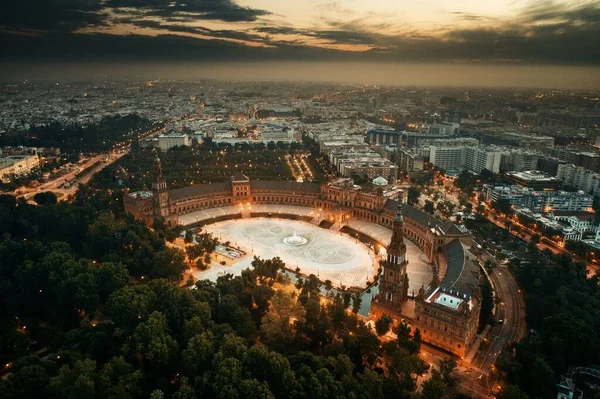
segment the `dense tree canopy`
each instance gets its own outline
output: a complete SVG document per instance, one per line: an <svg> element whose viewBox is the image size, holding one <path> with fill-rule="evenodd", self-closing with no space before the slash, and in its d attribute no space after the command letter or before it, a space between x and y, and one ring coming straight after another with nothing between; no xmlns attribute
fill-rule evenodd
<svg viewBox="0 0 600 399"><path fill-rule="evenodd" d="M135 114L131 114L123 116L118 115L106 116L96 123L83 126L75 123L66 125L57 122L53 122L47 125L33 126L27 131L17 131L10 134L0 136L0 146L7 145L17 145L39 147L56 147L68 151L84 152L93 151L104 151L110 149L114 144L123 140L128 137L135 137L135 134L150 126L150 121Z"/></svg>
<svg viewBox="0 0 600 399"><path fill-rule="evenodd" d="M320 283L314 276L298 282L298 292L275 291L273 286L285 280L278 275L282 260L253 260L254 270L246 270L239 277L223 276L217 282L199 281L193 289L180 287L178 281L185 266L183 253L165 246L164 239L168 234L159 222L154 231L118 212L111 212L110 197L89 196L87 200L38 207L20 203L0 196L0 305L2 309L1 352L9 365L9 376L0 382L0 398L143 398L271 398L359 398L408 397L416 388L415 379L428 368L408 346L410 340L381 344L375 333L347 309L352 301L352 295L338 295L323 303L319 293ZM202 252L215 244L205 236Z"/></svg>
<svg viewBox="0 0 600 399"><path fill-rule="evenodd" d="M522 242L517 246L513 245L520 240L511 237L506 231L497 229L489 222L481 217L469 222L468 227L485 246L486 239L504 243L503 247L519 253L510 260L510 266L525 296L527 326L529 333L523 341L503 353L497 362L498 367L509 382L515 385L504 393L502 397L526 398L526 396L544 398L557 396L555 386L561 375L565 375L570 367L598 365L600 361L600 275L587 276L584 264L578 262L569 254L554 255L550 252L540 252L535 245L527 245Z"/></svg>

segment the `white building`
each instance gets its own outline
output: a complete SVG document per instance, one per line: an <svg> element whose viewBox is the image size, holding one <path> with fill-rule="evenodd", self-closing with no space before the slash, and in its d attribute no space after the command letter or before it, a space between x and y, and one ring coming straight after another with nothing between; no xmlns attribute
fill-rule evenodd
<svg viewBox="0 0 600 399"><path fill-rule="evenodd" d="M465 147L459 146L442 147L432 146L431 145L429 153L429 161L435 166L447 170L457 170L462 168L464 164Z"/></svg>
<svg viewBox="0 0 600 399"><path fill-rule="evenodd" d="M500 164L500 170L507 171L516 171L518 172L532 170L537 170L538 159L543 156L539 152L518 148L512 149L504 148L502 152Z"/></svg>
<svg viewBox="0 0 600 399"><path fill-rule="evenodd" d="M0 159L0 181L5 182L10 182L14 177L18 177L26 175L34 169L39 168L40 164L38 155L11 155Z"/></svg>
<svg viewBox="0 0 600 399"><path fill-rule="evenodd" d="M443 122L433 124L429 126L428 131L429 134L442 135L447 136L451 136L455 135L460 127L460 123Z"/></svg>
<svg viewBox="0 0 600 399"><path fill-rule="evenodd" d="M471 147L465 147L464 164L465 168L477 174L481 173L484 168L494 173L498 173L500 166L502 152L496 149L490 149L482 146L476 147L469 146Z"/></svg>
<svg viewBox="0 0 600 399"><path fill-rule="evenodd" d="M170 149L179 146L190 146L190 139L188 135L183 133L175 132L170 132L172 133L162 134L158 136L158 147L161 151L165 152Z"/></svg>
<svg viewBox="0 0 600 399"><path fill-rule="evenodd" d="M467 169L479 175L484 168L495 173L499 171L502 152L494 147L488 148L481 146L431 146L429 150L429 160L435 166L448 170Z"/></svg>
<svg viewBox="0 0 600 399"><path fill-rule="evenodd" d="M565 185L571 186L579 190L592 194L596 196L600 196L600 174L592 171L583 167L570 164L559 164L557 172L557 178L561 179Z"/></svg>
<svg viewBox="0 0 600 399"><path fill-rule="evenodd" d="M519 186L496 186L496 187L486 187L486 198L494 203L500 200L506 200L516 209L528 208L535 213L545 213L561 211L570 212L592 212L593 197L581 191L577 192L553 191L537 191L532 189Z"/></svg>

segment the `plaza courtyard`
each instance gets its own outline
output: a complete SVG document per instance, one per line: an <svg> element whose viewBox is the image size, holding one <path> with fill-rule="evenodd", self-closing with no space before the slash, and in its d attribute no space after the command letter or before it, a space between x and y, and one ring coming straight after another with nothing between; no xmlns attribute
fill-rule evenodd
<svg viewBox="0 0 600 399"><path fill-rule="evenodd" d="M196 279L208 279L214 281L220 276L229 273L237 275L250 266L254 256L265 258L279 257L286 263L286 267L291 270L298 268L303 275L315 274L323 281L330 280L334 286L365 287L367 281L372 281L381 257L376 255L365 245L356 239L336 231L328 230L306 222L272 218L256 218L254 219L238 219L220 222L204 226L205 231L211 233L222 242L229 241L231 246L236 247L247 253L246 256L228 261L226 267L214 261L208 270L203 271L197 270L192 273ZM411 242L405 239L407 249L409 285L409 295L417 294L420 286L428 286L432 279L432 271L418 247ZM391 230L368 222L360 222L351 227L383 242L389 242Z"/></svg>
<svg viewBox="0 0 600 399"><path fill-rule="evenodd" d="M260 219L241 219L221 222L206 226L206 231L223 241L230 241L231 245L245 251L250 257L257 256L264 258L279 257L284 261L288 269L294 270L299 267L301 273L306 275L313 274L319 277L322 281L329 280L336 286L365 286L367 281L372 280L375 273L372 251L362 243L338 232L327 230L305 222L276 219Z"/></svg>

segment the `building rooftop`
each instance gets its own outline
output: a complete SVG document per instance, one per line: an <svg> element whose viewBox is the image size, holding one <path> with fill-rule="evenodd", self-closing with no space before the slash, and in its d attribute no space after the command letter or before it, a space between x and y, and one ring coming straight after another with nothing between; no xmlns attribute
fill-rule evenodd
<svg viewBox="0 0 600 399"><path fill-rule="evenodd" d="M592 221L596 219L595 213L591 212L586 212L564 211L554 211L553 213L554 217L576 217L578 220L583 221Z"/></svg>
<svg viewBox="0 0 600 399"><path fill-rule="evenodd" d="M249 181L249 177L244 174L240 172L239 172L234 176L232 177L232 181L235 182L244 182Z"/></svg>
<svg viewBox="0 0 600 399"><path fill-rule="evenodd" d="M548 174L544 172L531 170L532 171L510 172L506 172L507 176L516 178L517 179L527 181L540 181L540 182L544 181L548 182L555 181L559 181L561 180Z"/></svg>
<svg viewBox="0 0 600 399"><path fill-rule="evenodd" d="M426 227L435 227L442 223L442 222L437 219L429 214L425 212L413 207L409 205L404 204L402 207L402 215ZM390 210L396 211L398 207L398 202L395 200L388 199L383 207Z"/></svg>
<svg viewBox="0 0 600 399"><path fill-rule="evenodd" d="M131 192L127 195L131 198L139 198L146 199L151 198L153 197L153 193L151 191L147 191L143 190L141 191Z"/></svg>
<svg viewBox="0 0 600 399"><path fill-rule="evenodd" d="M376 177L378 178L373 179L372 183L375 185L382 186L386 186L388 183L388 181L384 178L382 176Z"/></svg>
<svg viewBox="0 0 600 399"><path fill-rule="evenodd" d="M176 138L182 138L186 136L186 134L185 133L175 132L170 132L168 133L164 133L160 135L159 134L159 138L167 138L171 137Z"/></svg>
<svg viewBox="0 0 600 399"><path fill-rule="evenodd" d="M169 192L169 198L172 200L178 200L183 199L187 197L192 197L201 194L229 191L231 190L231 182L219 182L217 183L203 184L197 185L171 190Z"/></svg>
<svg viewBox="0 0 600 399"><path fill-rule="evenodd" d="M444 289L464 295L469 296L478 289L479 283L479 265L475 258L470 252L465 244L458 239L456 239L446 246L447 271L440 285Z"/></svg>
<svg viewBox="0 0 600 399"><path fill-rule="evenodd" d="M250 183L251 190L254 189L282 190L286 191L299 192L316 193L320 193L320 186L318 183L302 182L289 181L277 180L252 180Z"/></svg>
<svg viewBox="0 0 600 399"><path fill-rule="evenodd" d="M444 293L442 293L434 299L434 302L441 305L449 307L453 309L457 310L460 305L460 304L464 302L464 299L459 298L455 296Z"/></svg>

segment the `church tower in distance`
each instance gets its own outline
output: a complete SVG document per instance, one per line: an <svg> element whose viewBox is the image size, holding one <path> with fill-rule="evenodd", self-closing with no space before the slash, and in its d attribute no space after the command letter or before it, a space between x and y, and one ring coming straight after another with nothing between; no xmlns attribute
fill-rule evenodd
<svg viewBox="0 0 600 399"><path fill-rule="evenodd" d="M380 277L380 285L379 289L378 302L381 306L400 313L401 303L408 299L408 282L407 269L408 261L406 257L406 246L403 240L403 217L401 211L401 206L399 203L397 213L393 222L393 231L390 243L387 249L387 258L382 264L382 273Z"/></svg>

